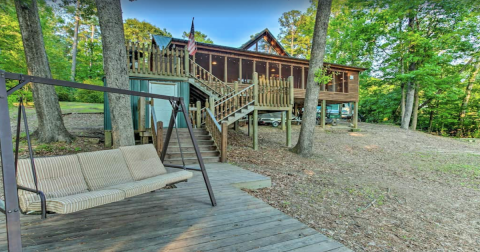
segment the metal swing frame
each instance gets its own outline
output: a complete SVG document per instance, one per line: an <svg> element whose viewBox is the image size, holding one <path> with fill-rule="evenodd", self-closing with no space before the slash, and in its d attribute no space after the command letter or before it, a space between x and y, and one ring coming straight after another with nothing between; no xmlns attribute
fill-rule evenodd
<svg viewBox="0 0 480 252"><path fill-rule="evenodd" d="M1 160L5 201L0 200L0 212L4 213L6 217L6 228L7 234L8 250L12 252L22 251L21 230L20 213L18 191L20 189L27 190L17 185L16 178L16 158L13 151L12 136L9 113L8 100L8 96L23 87L30 82L48 85L70 87L74 88L136 96L157 99L168 100L172 105L172 113L163 148L160 158L163 164L173 128L176 124L176 120L178 113L183 113L192 142L199 163L199 167L187 167L183 162L183 166L166 164L163 166L174 168L179 168L188 170L199 171L202 173L212 206L216 206L216 201L214 195L197 142L194 136L193 129L183 98L121 89L108 87L90 85L73 82L40 77L7 72L0 70L0 140ZM11 80L18 80L19 84L8 90L6 88L6 79ZM40 194L39 189L30 189L35 193ZM19 115L23 111L19 107ZM19 135L19 130L17 130L17 138Z"/></svg>

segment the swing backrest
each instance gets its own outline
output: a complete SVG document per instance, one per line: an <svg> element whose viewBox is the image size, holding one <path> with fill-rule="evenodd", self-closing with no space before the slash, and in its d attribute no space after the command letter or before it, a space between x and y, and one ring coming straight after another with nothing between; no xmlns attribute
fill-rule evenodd
<svg viewBox="0 0 480 252"><path fill-rule="evenodd" d="M117 148L112 150L107 150L94 152L82 153L77 154L80 162L84 177L90 190L99 190L111 186L130 182L134 181L128 169L124 158L121 151Z"/></svg>
<svg viewBox="0 0 480 252"><path fill-rule="evenodd" d="M152 144L147 144L145 145L130 146L124 147L120 147L121 152L122 152L124 157L128 168L134 180L136 181L160 175L167 173L166 169L159 159L157 152L155 148Z"/></svg>
<svg viewBox="0 0 480 252"><path fill-rule="evenodd" d="M84 179L79 161L77 155L69 155L65 156L61 156L41 158L34 158L37 173L38 189L39 190L44 192L47 198L56 198L87 192L88 190L87 185ZM20 185L28 188L35 189L35 185L32 173L30 159L18 159L17 182ZM22 190L19 190L19 201L21 209L26 209L29 204L40 200L40 197L36 194Z"/></svg>

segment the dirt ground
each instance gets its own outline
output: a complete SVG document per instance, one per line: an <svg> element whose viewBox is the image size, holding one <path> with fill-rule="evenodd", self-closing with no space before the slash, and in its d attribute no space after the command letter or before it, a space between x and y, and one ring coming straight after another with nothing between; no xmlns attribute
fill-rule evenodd
<svg viewBox="0 0 480 252"><path fill-rule="evenodd" d="M419 132L404 131L395 126L360 123L361 132L349 132L346 126L329 127L325 131L317 127L314 137L315 155L308 160L290 152L285 146L285 132L273 127L259 127L260 148L258 152L251 150L252 142L246 134L246 126L238 132L229 132L229 161L247 169L272 177L272 187L249 192L273 206L357 251L480 251L480 139L462 140L434 136ZM296 143L301 126L293 126L292 142Z"/></svg>

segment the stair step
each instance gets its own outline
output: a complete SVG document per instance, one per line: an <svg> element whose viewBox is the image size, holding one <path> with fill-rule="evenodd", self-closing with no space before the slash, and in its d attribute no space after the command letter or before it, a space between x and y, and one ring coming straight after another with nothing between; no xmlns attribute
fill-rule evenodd
<svg viewBox="0 0 480 252"><path fill-rule="evenodd" d="M214 145L214 141L212 140L198 140L197 143L200 146L209 146ZM185 146L182 143L182 148L185 147L188 147L193 146L190 140L189 142L185 142ZM174 146L178 147L178 142L174 141L173 143L172 140L169 144L169 148L170 146L174 147Z"/></svg>
<svg viewBox="0 0 480 252"><path fill-rule="evenodd" d="M198 146L200 151L202 152L205 151L213 151L217 150L217 147L214 145L200 145L202 146ZM195 150L193 146L190 144L189 146L188 144L184 145L182 143L182 151L187 152L194 152ZM180 148L177 146L173 146L169 144L167 151L167 153L170 153L179 152Z"/></svg>
<svg viewBox="0 0 480 252"><path fill-rule="evenodd" d="M182 159L180 158L176 158L174 159L165 159L164 164L169 164L182 165ZM204 164L205 163L216 163L220 162L220 158L218 157L203 157ZM186 165L197 164L198 164L198 161L196 157L194 158L185 158L184 160Z"/></svg>
<svg viewBox="0 0 480 252"><path fill-rule="evenodd" d="M211 136L209 135L204 135L200 136L195 136L195 138L197 141L204 140L211 140ZM191 140L190 136L179 136L179 138L182 143L184 142L189 143L187 142L191 142ZM170 142L177 142L178 140L175 134L170 137Z"/></svg>
<svg viewBox="0 0 480 252"><path fill-rule="evenodd" d="M166 158L166 160L177 159L181 159L182 155L180 152L171 152L167 151ZM212 151L201 151L201 153L202 157L219 157L220 153L216 150ZM186 158L196 158L196 153L194 152L183 152L183 157Z"/></svg>

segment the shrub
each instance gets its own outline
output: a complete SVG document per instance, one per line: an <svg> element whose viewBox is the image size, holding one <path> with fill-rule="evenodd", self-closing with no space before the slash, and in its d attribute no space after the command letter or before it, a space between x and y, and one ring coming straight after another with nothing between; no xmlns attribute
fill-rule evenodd
<svg viewBox="0 0 480 252"><path fill-rule="evenodd" d="M88 90L82 89L78 89L75 96L77 102L94 103L103 103L104 101L104 97L103 92ZM100 80L96 80L88 79L84 81L85 84L89 84L99 86L103 86L103 82Z"/></svg>

